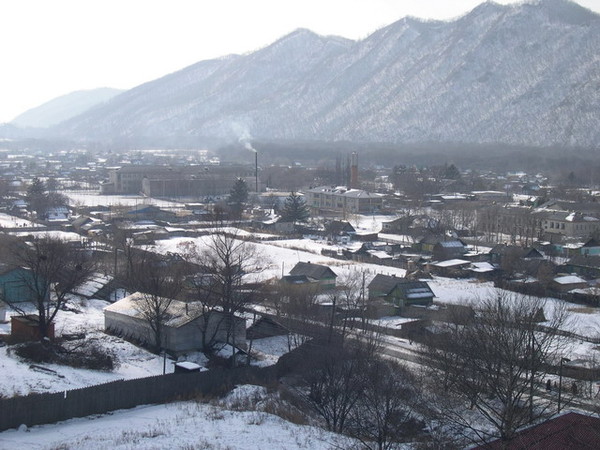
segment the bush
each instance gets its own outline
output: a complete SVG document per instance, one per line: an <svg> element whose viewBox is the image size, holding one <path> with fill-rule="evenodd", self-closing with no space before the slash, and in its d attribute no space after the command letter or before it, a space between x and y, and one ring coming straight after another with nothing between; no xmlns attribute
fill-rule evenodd
<svg viewBox="0 0 600 450"><path fill-rule="evenodd" d="M30 342L19 345L15 347L15 352L17 356L29 362L36 363L52 363L70 366L70 367L90 369L95 370L112 371L115 365L114 360L114 356L108 351L100 346L97 341L92 340L87 340L71 349L56 342L52 343Z"/></svg>

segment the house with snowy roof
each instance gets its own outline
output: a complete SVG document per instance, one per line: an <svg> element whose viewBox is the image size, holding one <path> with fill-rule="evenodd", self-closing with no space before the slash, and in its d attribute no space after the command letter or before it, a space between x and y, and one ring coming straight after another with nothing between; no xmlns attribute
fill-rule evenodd
<svg viewBox="0 0 600 450"><path fill-rule="evenodd" d="M590 216L585 215L580 212L556 211L545 214L541 221L541 226L544 233L548 235L559 236L567 238L588 237L593 233L600 230L600 219Z"/></svg>
<svg viewBox="0 0 600 450"><path fill-rule="evenodd" d="M427 282L423 281L381 274L377 274L368 285L369 299L371 301L383 300L393 305L398 309L411 305L419 305L426 306L431 304L434 298L434 294Z"/></svg>
<svg viewBox="0 0 600 450"><path fill-rule="evenodd" d="M551 285L552 289L559 292L567 292L576 289L580 289L585 288L589 285L586 280L576 275L565 275L556 277L552 280Z"/></svg>
<svg viewBox="0 0 600 450"><path fill-rule="evenodd" d="M461 241L457 239L452 239L450 240L440 241L436 243L433 247L433 258L439 261L444 260L457 258L461 258L467 251L466 245Z"/></svg>
<svg viewBox="0 0 600 450"><path fill-rule="evenodd" d="M284 281L294 280L296 282L301 279L305 279L308 282L319 284L321 290L335 289L337 274L332 269L325 265L321 265L308 262L299 262L290 270L288 278L284 277Z"/></svg>
<svg viewBox="0 0 600 450"><path fill-rule="evenodd" d="M185 302L173 299L164 299L165 317L163 324L161 348L174 355L192 351L200 351L210 344L219 343L229 343L242 348L246 348L246 323L245 319L216 310L207 311L200 302ZM150 346L154 345L154 335L150 322L144 312L148 310L145 304L147 294L136 292L104 308L105 330L130 341Z"/></svg>
<svg viewBox="0 0 600 450"><path fill-rule="evenodd" d="M304 192L307 200L306 204L314 213L327 212L333 212L355 214L372 213L381 209L383 201L383 196L379 194L359 189L349 189L344 186L333 187L329 186L321 186L315 188L309 189Z"/></svg>

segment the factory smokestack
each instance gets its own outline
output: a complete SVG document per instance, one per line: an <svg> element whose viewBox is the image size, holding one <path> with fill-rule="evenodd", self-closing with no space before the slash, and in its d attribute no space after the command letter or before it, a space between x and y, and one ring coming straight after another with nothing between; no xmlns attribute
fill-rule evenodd
<svg viewBox="0 0 600 450"><path fill-rule="evenodd" d="M351 156L351 165L350 184L350 188L354 189L358 188L358 156L356 152L353 152Z"/></svg>

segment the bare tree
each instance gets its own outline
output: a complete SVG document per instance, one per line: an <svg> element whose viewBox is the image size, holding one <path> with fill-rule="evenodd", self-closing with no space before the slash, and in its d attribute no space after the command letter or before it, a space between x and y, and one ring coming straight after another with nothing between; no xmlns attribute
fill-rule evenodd
<svg viewBox="0 0 600 450"><path fill-rule="evenodd" d="M129 285L132 289L141 293L140 297L136 302L136 308L151 329L154 339L153 345L156 352L160 351L163 345L165 324L171 317L170 308L172 303L180 293L182 289L182 282L185 271L185 265L174 255L163 256L139 250L135 255L129 276Z"/></svg>
<svg viewBox="0 0 600 450"><path fill-rule="evenodd" d="M345 335L347 328L353 328L353 319L359 318L364 327L367 309L367 301L365 295L365 275L364 271L354 270L350 270L339 278L335 293L337 300L337 305L343 310L342 329L342 335Z"/></svg>
<svg viewBox="0 0 600 450"><path fill-rule="evenodd" d="M187 254L196 267L201 280L196 286L197 294L209 309L213 310L217 307L227 316L230 340L233 345L236 341L235 336L236 325L235 314L240 312L250 303L256 300L256 295L261 285L256 276L266 268L266 258L261 254L256 246L242 237L238 229L218 229L203 241L202 246L194 248L195 244L191 243L187 246Z"/></svg>
<svg viewBox="0 0 600 450"><path fill-rule="evenodd" d="M88 252L79 248L75 248L68 242L48 235L39 238L35 238L25 243L19 241L11 243L9 252L17 272L18 283L29 301L23 303L11 300L5 294L5 301L22 316L31 314L24 305L28 304L33 305L37 313L38 328L42 337L47 337L50 325L58 313L68 300L68 294L88 279L93 271L94 265Z"/></svg>
<svg viewBox="0 0 600 450"><path fill-rule="evenodd" d="M318 346L305 365L302 379L303 383L299 390L300 394L318 416L324 420L327 428L332 431L341 432L347 431L347 424L364 388L364 382L363 371L366 366L366 360L373 355L365 351L365 347L357 343L356 347L326 344Z"/></svg>
<svg viewBox="0 0 600 450"><path fill-rule="evenodd" d="M325 336L325 331L319 321L319 313L317 301L320 291L320 287L316 284L311 283L305 284L292 284L280 283L277 303L282 315L291 320L293 324L293 328L296 332L292 334L288 334L288 346L290 350L303 344L309 340L311 336L320 335Z"/></svg>
<svg viewBox="0 0 600 450"><path fill-rule="evenodd" d="M361 441L365 448L382 450L393 448L403 440L409 439L422 432L423 424L418 418L417 408L420 400L419 385L413 373L404 366L395 362L377 358L368 361L363 372L363 388L358 400L350 415L350 432L353 436Z"/></svg>
<svg viewBox="0 0 600 450"><path fill-rule="evenodd" d="M471 409L475 409L488 425L494 429L496 435L505 440L511 440L517 428L532 421L546 412L544 403L536 398L535 391L543 384L544 368L553 363L559 350L557 332L567 321L566 308L554 307L551 318L545 322L543 330L538 324L544 303L541 299L500 291L496 295L480 300L474 317L459 325L453 324L446 326L438 340L429 341L429 349L425 361L434 368L430 374L433 385L442 388L442 397L453 397L466 402ZM475 425L465 418L464 410L455 403L444 401L438 404L448 406L439 410L445 418L462 427L468 427L484 441L491 436L482 428Z"/></svg>

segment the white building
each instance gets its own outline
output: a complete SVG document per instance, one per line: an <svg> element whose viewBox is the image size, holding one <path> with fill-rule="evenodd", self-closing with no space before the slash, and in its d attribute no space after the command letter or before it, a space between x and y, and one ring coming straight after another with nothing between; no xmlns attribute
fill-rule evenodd
<svg viewBox="0 0 600 450"><path fill-rule="evenodd" d="M567 237L588 237L596 231L600 230L600 220L594 217L587 216L579 212L556 211L546 215L541 221L541 225L544 233L560 235Z"/></svg>
<svg viewBox="0 0 600 450"><path fill-rule="evenodd" d="M213 311L206 313L199 302L186 302L164 299L169 304L166 312L168 319L163 323L162 338L162 349L174 354L190 351L202 351L205 343L231 343L241 348L246 348L246 328L245 319L234 317L235 325L235 330L231 329L229 316L219 311ZM153 331L144 313L145 294L136 292L104 308L105 330L121 336L127 340L153 345L155 340Z"/></svg>
<svg viewBox="0 0 600 450"><path fill-rule="evenodd" d="M307 204L312 210L317 212L324 211L330 211L353 214L367 214L375 212L381 209L383 200L382 195L375 193L370 193L364 190L358 189L349 189L345 187L341 187L321 186L304 191L307 199Z"/></svg>

